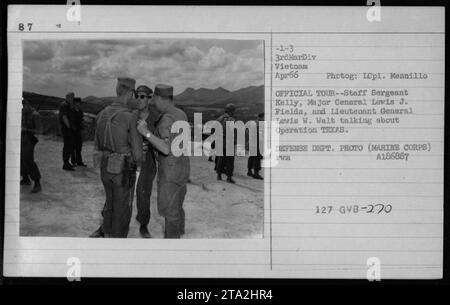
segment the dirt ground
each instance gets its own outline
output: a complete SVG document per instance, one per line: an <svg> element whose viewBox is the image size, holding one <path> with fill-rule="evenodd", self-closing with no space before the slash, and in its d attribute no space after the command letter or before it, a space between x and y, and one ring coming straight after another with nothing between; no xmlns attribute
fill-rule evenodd
<svg viewBox="0 0 450 305"><path fill-rule="evenodd" d="M104 203L104 192L98 170L92 168L92 142L84 143L83 155L87 168L76 168L75 172L62 171L62 142L42 138L36 147L35 158L42 175L42 193L30 194L31 186L21 186L20 205L20 236L87 237L98 228L102 220L100 213ZM186 232L183 238L262 238L264 185L263 181L253 179L246 176L246 157L236 157L235 174L236 185L217 180L213 169L214 163L207 161L207 157L191 157L191 181L188 185L184 206L186 213ZM156 207L156 178L151 199L151 217L149 229L154 238L163 238L164 220L158 214ZM134 201L132 218L130 224L129 238L139 238L139 224L136 220L136 205Z"/></svg>

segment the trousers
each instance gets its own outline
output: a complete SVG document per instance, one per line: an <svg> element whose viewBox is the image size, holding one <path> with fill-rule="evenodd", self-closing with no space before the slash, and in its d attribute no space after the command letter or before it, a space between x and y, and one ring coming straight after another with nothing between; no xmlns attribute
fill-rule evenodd
<svg viewBox="0 0 450 305"><path fill-rule="evenodd" d="M30 178L34 181L38 181L42 178L38 167L34 159L34 153L35 145L30 140L26 139L21 141L21 165L20 170L22 178L26 180Z"/></svg>
<svg viewBox="0 0 450 305"><path fill-rule="evenodd" d="M63 161L65 165L69 164L69 160L73 152L75 145L74 137L74 133L69 130L65 130L67 131L63 131L63 143L64 141L62 154L63 158Z"/></svg>
<svg viewBox="0 0 450 305"><path fill-rule="evenodd" d="M151 216L150 207L152 190L153 184L156 174L156 164L154 159L151 153L147 153L146 156L145 161L142 162L140 174L137 182L136 191L136 197L137 213L136 220L142 225L148 225Z"/></svg>
<svg viewBox="0 0 450 305"><path fill-rule="evenodd" d="M132 211L132 206L134 190L134 180L129 183L124 183L124 172L117 174L109 174L106 169L107 168L105 159L103 159L101 167L101 179L105 190L106 198L105 204L102 212L103 220L102 229L104 233L109 235L114 238L126 238L128 234Z"/></svg>

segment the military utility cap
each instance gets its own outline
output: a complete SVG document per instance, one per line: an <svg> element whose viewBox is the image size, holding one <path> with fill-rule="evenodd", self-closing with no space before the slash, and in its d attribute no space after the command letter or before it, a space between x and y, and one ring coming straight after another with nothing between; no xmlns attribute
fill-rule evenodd
<svg viewBox="0 0 450 305"><path fill-rule="evenodd" d="M136 92L143 92L147 94L147 95L153 93L153 90L150 88L144 85L140 85L142 86L137 87Z"/></svg>
<svg viewBox="0 0 450 305"><path fill-rule="evenodd" d="M118 84L119 84L129 89L130 90L134 90L136 81L134 79L126 77L119 77L118 80Z"/></svg>
<svg viewBox="0 0 450 305"><path fill-rule="evenodd" d="M154 95L156 95L162 97L172 98L173 96L173 87L169 85L161 84L157 84L155 87Z"/></svg>
<svg viewBox="0 0 450 305"><path fill-rule="evenodd" d="M70 97L74 97L76 95L72 92L70 92L66 94L66 98Z"/></svg>
<svg viewBox="0 0 450 305"><path fill-rule="evenodd" d="M230 103L226 105L225 110L228 110L226 111L230 110L232 111L236 109L235 105L232 103Z"/></svg>

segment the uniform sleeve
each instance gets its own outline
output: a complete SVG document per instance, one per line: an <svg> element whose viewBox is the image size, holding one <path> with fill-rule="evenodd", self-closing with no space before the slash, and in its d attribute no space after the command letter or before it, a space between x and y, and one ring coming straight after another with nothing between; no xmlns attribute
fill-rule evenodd
<svg viewBox="0 0 450 305"><path fill-rule="evenodd" d="M100 147L99 138L98 140L99 135L98 126L101 115L102 117L103 111L101 111L96 117L94 124L95 128L94 143L94 149L98 150Z"/></svg>
<svg viewBox="0 0 450 305"><path fill-rule="evenodd" d="M155 113L151 111L150 111L149 115L146 121L149 129L152 133L155 132L156 127L157 125L158 120L159 122L160 115Z"/></svg>
<svg viewBox="0 0 450 305"><path fill-rule="evenodd" d="M68 105L65 102L61 103L61 104L59 108L59 113L61 117L65 115L68 115Z"/></svg>
<svg viewBox="0 0 450 305"><path fill-rule="evenodd" d="M173 117L168 115L164 115L160 120L157 128L159 136L162 139L169 143L171 143L172 140L171 135L171 128L174 122L174 121Z"/></svg>
<svg viewBox="0 0 450 305"><path fill-rule="evenodd" d="M33 126L36 133L41 134L42 132L42 125L40 116L38 112L34 112L32 118L33 122Z"/></svg>
<svg viewBox="0 0 450 305"><path fill-rule="evenodd" d="M135 114L131 114L131 118L129 121L129 142L131 146L131 150L133 158L136 163L141 163L142 159L143 151L143 142L142 137L139 133L137 129L137 117Z"/></svg>
<svg viewBox="0 0 450 305"><path fill-rule="evenodd" d="M82 129L83 127L83 123L84 113L80 108L78 115L80 116L78 117L79 123L79 128Z"/></svg>
<svg viewBox="0 0 450 305"><path fill-rule="evenodd" d="M220 116L215 120L218 121L221 125L223 123L225 116L225 114L224 114Z"/></svg>

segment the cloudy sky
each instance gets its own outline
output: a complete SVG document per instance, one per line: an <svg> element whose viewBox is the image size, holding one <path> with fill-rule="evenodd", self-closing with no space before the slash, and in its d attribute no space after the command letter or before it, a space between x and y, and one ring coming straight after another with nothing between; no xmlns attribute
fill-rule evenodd
<svg viewBox="0 0 450 305"><path fill-rule="evenodd" d="M136 79L137 85L146 84L152 87L157 83L166 83L174 86L176 95L188 87L197 88L213 88L222 87L229 90L235 90L252 85L262 85L264 81L263 41L175 39L147 39L145 40L62 40L24 41L23 50L24 90L42 94L62 97L69 91L74 91L76 95L83 98L90 95L100 96L114 96L117 76L128 76Z"/></svg>

